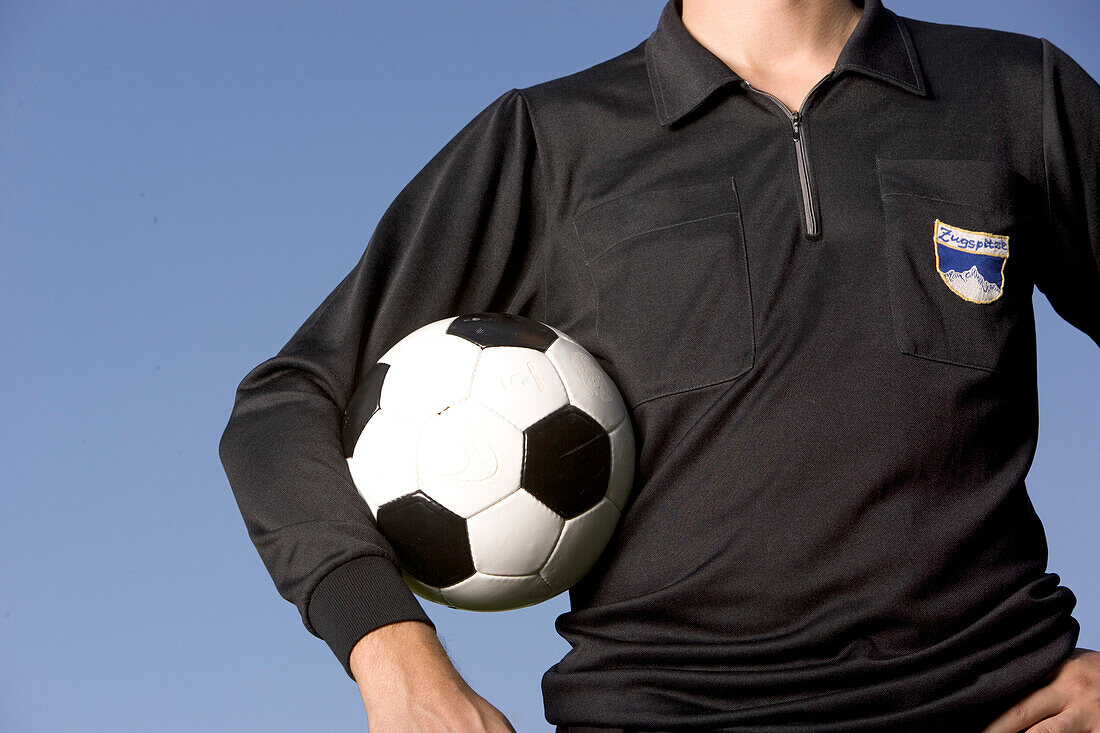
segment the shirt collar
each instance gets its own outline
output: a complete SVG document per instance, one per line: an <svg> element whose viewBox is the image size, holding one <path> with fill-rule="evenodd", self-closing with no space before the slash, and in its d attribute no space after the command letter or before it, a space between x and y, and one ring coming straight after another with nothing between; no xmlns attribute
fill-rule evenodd
<svg viewBox="0 0 1100 733"><path fill-rule="evenodd" d="M663 126L671 125L698 106L716 90L728 84L741 82L741 78L688 32L682 21L682 0L668 0L662 11L657 27L647 40L645 46L645 59L658 119ZM865 0L861 17L841 52L834 71L848 70L877 78L919 95L926 94L918 60L909 34L896 15L882 6L881 0Z"/></svg>

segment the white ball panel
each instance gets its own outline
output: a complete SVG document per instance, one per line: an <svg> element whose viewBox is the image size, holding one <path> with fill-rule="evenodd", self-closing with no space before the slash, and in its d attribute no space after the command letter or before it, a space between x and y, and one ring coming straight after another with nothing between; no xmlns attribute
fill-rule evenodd
<svg viewBox="0 0 1100 733"><path fill-rule="evenodd" d="M451 605L444 597L440 589L426 585L417 580L406 572L402 571L402 575L406 583L414 593L425 599L444 605Z"/></svg>
<svg viewBox="0 0 1100 733"><path fill-rule="evenodd" d="M631 422L625 419L609 433L611 452L611 472L607 497L621 512L632 490L635 468L635 440Z"/></svg>
<svg viewBox="0 0 1100 733"><path fill-rule="evenodd" d="M518 575L537 574L555 547L564 522L562 518L526 491L519 489L510 496L487 508L470 518L467 523L473 561L476 569L489 574L514 576Z"/></svg>
<svg viewBox="0 0 1100 733"><path fill-rule="evenodd" d="M379 410L367 421L348 464L356 489L368 504L375 518L381 504L417 490L417 427L384 410Z"/></svg>
<svg viewBox="0 0 1100 733"><path fill-rule="evenodd" d="M381 408L390 410L412 422L421 423L467 397L481 348L465 339L447 334L429 334L412 342L401 350L400 357L392 363L384 379L379 401Z"/></svg>
<svg viewBox="0 0 1100 733"><path fill-rule="evenodd" d="M468 518L512 493L519 487L523 456L523 433L513 425L484 406L470 400L465 400L432 417L419 428L418 463L419 488L445 507L464 518Z"/></svg>
<svg viewBox="0 0 1100 733"><path fill-rule="evenodd" d="M473 378L470 397L500 414L522 430L528 427L549 413L568 404L566 392L555 368L543 353L535 349L520 347L494 346L483 350Z"/></svg>
<svg viewBox="0 0 1100 733"><path fill-rule="evenodd" d="M591 354L576 342L560 336L545 352L547 357L553 364L560 375L566 389L570 403L582 409L609 431L627 415L624 402L616 386Z"/></svg>
<svg viewBox="0 0 1100 733"><path fill-rule="evenodd" d="M427 324L413 331L396 343L377 360L392 365L396 362L407 361L406 352L417 352L422 348L421 343L435 336L445 334L448 327L454 321L454 317L450 317Z"/></svg>
<svg viewBox="0 0 1100 733"><path fill-rule="evenodd" d="M620 512L606 497L598 504L582 514L566 522L557 546L540 574L545 581L558 592L565 590L581 579L591 568L606 546L620 518Z"/></svg>
<svg viewBox="0 0 1100 733"><path fill-rule="evenodd" d="M452 605L469 610L484 611L497 611L514 609L537 604L557 594L552 588L537 575L519 576L501 576L484 574L480 572L455 585L442 589L442 594Z"/></svg>

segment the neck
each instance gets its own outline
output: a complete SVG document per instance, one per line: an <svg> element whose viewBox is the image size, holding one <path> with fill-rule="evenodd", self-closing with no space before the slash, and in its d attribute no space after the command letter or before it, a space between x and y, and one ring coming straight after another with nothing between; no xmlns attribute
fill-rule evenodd
<svg viewBox="0 0 1100 733"><path fill-rule="evenodd" d="M682 21L689 33L743 78L752 83L755 78L768 78L776 75L812 73L820 78L832 69L846 41L859 19L862 9L851 0L682 0Z"/></svg>

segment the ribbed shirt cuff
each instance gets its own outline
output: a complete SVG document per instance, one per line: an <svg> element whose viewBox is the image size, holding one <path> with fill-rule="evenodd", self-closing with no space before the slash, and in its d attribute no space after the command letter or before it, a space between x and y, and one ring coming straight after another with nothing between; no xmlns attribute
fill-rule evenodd
<svg viewBox="0 0 1100 733"><path fill-rule="evenodd" d="M350 655L354 646L363 636L379 627L392 623L409 620L421 621L435 627L410 589L405 583L398 568L389 560L380 556L362 556L344 563L327 574L316 587L310 599L308 609L309 620L317 634L327 643L351 679L355 680L350 667Z"/></svg>

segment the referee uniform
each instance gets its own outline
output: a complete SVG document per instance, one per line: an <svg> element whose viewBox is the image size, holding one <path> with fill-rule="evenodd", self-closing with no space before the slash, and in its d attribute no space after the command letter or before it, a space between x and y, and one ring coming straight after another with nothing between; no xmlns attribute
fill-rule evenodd
<svg viewBox="0 0 1100 733"><path fill-rule="evenodd" d="M381 219L359 262L281 350L245 376L219 450L248 530L281 594L298 607L308 630L326 641L346 669L353 644L377 626L412 618L432 623L400 578L393 553L355 491L339 444L340 417L357 380L395 342L422 324L461 313L498 310L532 317L560 328L591 351L622 391L637 433L635 491L607 551L570 594L571 608L555 625L573 649L542 678L547 719L562 731L607 730L867 731L977 730L1048 676L1077 646L1074 596L1047 567L1046 536L1024 488L1038 437L1033 288L1041 290L1061 316L1100 344L1100 86L1046 39L903 19L870 0L834 68L795 111L747 84L685 30L678 0L668 1L651 36L623 54L571 75L502 94L459 131L403 189Z"/></svg>

